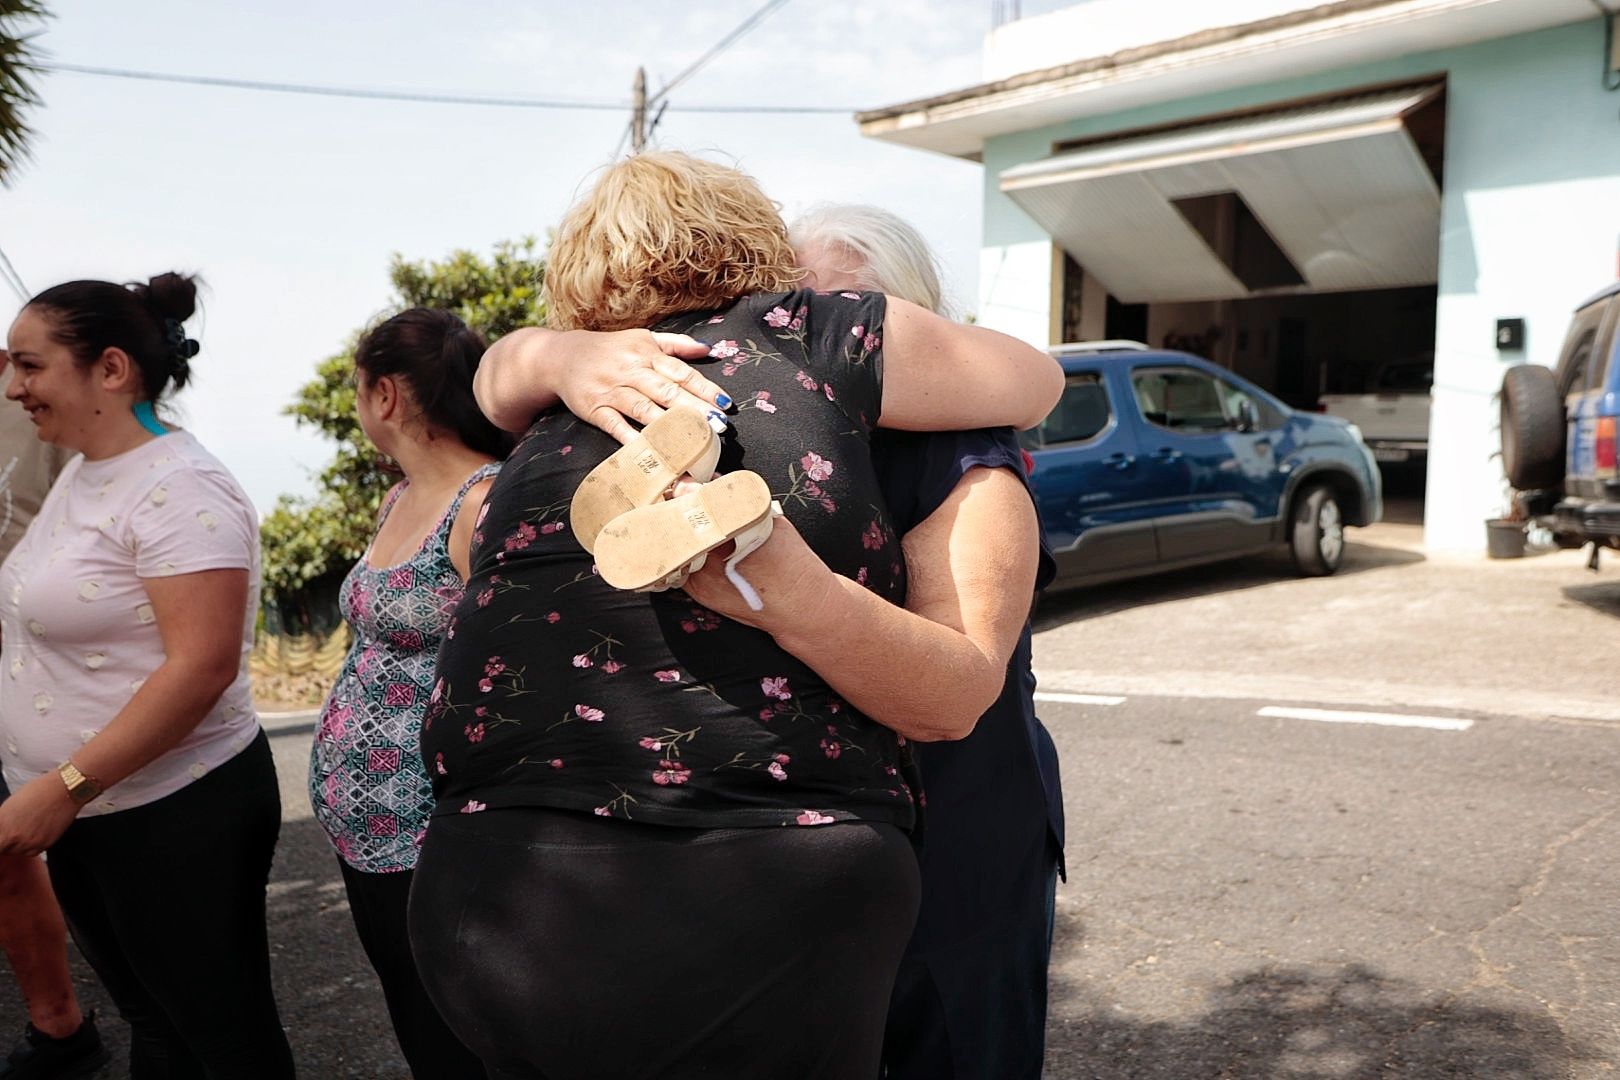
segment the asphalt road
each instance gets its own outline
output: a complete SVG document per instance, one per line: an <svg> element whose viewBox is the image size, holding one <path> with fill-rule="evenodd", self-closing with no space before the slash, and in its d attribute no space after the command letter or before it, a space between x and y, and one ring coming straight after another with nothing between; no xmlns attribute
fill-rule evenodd
<svg viewBox="0 0 1620 1080"><path fill-rule="evenodd" d="M1298 582L1272 557L1057 598L1042 608L1036 656L1048 698L1039 705L1063 752L1071 878L1060 890L1047 1075L1054 1080L1427 1080L1582 1080L1615 1077L1620 1059L1620 779L1620 721L1612 675L1620 580L1585 576L1573 554L1507 565L1431 560L1399 546L1357 548L1343 577ZM269 900L278 996L304 1078L394 1080L405 1077L374 979L354 938L335 862L308 810L303 788L310 726L293 719L271 732L283 784L285 822ZM0 970L0 1034L18 1030L24 1015L13 982ZM1287 711L1298 706L1422 718L1427 727L1341 716L1302 718ZM104 995L80 962L83 999L110 1014ZM103 1025L122 1054L122 1024L113 1017Z"/></svg>

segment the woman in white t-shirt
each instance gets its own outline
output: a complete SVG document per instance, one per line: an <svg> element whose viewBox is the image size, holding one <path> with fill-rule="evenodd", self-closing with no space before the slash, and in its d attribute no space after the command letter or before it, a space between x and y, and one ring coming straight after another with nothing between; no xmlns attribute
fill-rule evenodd
<svg viewBox="0 0 1620 1080"><path fill-rule="evenodd" d="M130 1072L137 1076L208 1076L286 1080L295 1070L270 990L264 890L280 824L280 801L269 747L253 709L247 672L260 584L255 512L231 474L191 436L156 419L152 404L171 386L184 386L197 345L182 329L196 307L192 280L166 273L141 286L75 280L34 296L9 329L12 375L5 394L28 410L40 439L78 454L63 470L27 533L0 568L0 755L11 797L0 803L0 854L49 852L50 879L79 945L132 1027Z"/></svg>

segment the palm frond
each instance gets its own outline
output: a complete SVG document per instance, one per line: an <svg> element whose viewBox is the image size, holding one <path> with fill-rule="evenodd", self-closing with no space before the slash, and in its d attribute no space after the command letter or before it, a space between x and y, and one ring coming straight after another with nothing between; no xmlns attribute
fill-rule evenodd
<svg viewBox="0 0 1620 1080"><path fill-rule="evenodd" d="M38 31L23 33L20 27L50 17L43 0L0 0L0 184L10 185L18 168L29 156L29 143L33 133L25 118L28 111L41 102L32 79L40 73L37 63L40 58L32 42Z"/></svg>

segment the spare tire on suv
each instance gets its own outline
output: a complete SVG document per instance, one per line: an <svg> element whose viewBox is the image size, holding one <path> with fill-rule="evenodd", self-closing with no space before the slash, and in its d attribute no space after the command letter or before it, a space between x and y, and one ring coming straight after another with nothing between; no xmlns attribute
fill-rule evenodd
<svg viewBox="0 0 1620 1080"><path fill-rule="evenodd" d="M1551 369L1535 364L1520 364L1508 369L1504 376L1500 397L1500 424L1502 459L1508 481L1517 490L1536 490L1559 487L1563 482L1565 461L1565 416L1554 373Z"/></svg>

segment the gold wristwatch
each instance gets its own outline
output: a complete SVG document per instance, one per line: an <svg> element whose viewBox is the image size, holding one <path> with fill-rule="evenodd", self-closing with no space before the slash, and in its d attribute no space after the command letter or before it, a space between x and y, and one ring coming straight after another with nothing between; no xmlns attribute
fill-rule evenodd
<svg viewBox="0 0 1620 1080"><path fill-rule="evenodd" d="M57 771L65 785L71 800L78 806L82 807L102 793L104 787L96 778L84 773L69 760L59 765Z"/></svg>

